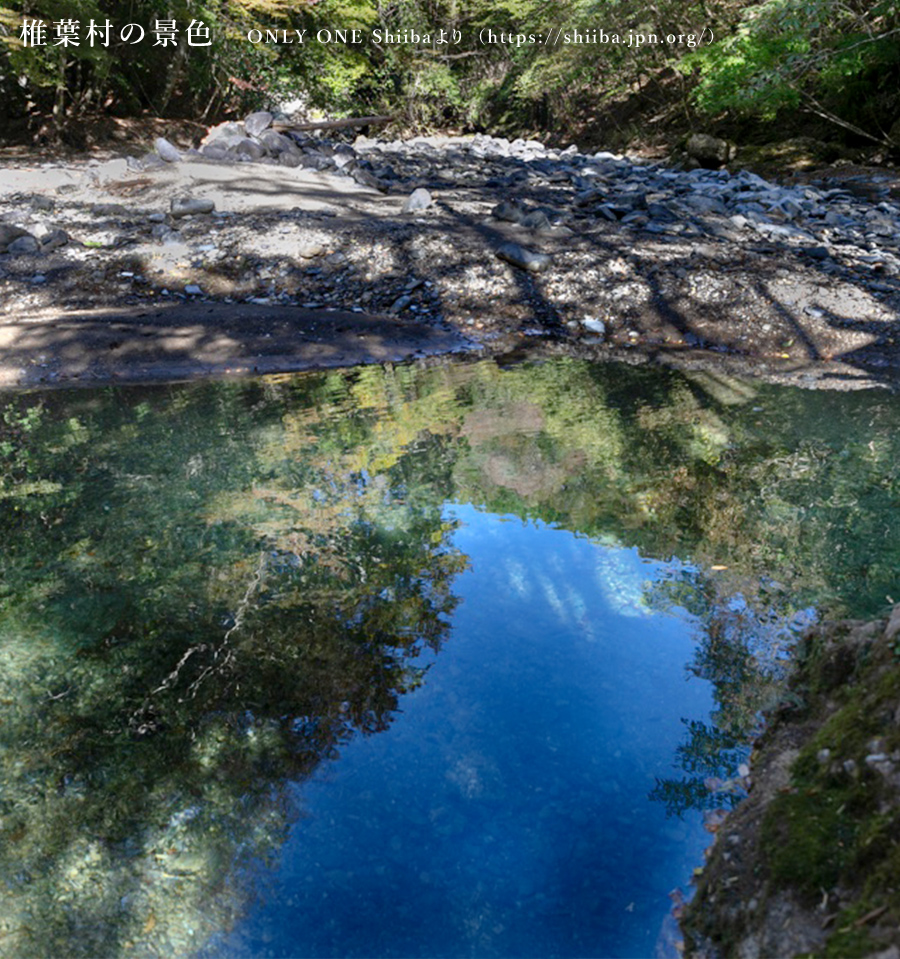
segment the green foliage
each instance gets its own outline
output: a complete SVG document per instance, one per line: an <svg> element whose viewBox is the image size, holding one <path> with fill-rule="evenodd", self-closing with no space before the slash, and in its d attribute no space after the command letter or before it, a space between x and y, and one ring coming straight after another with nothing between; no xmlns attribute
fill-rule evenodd
<svg viewBox="0 0 900 959"><path fill-rule="evenodd" d="M872 5L856 2L846 3L833 0L770 0L744 9L735 32L712 45L689 53L677 66L684 72L698 71L700 79L694 98L700 110L713 115L727 109L770 119L785 108L807 107L827 118L839 120L846 113L846 122L859 118L858 95L877 89L876 76L895 75L900 57L898 38L900 22L897 5L890 0Z"/></svg>

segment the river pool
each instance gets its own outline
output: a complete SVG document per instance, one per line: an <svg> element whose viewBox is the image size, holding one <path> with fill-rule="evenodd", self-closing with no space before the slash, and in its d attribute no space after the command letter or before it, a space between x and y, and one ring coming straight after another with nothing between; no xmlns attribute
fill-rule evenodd
<svg viewBox="0 0 900 959"><path fill-rule="evenodd" d="M179 386L0 395L0 491L4 547L0 577L0 956L402 957L673 956L678 933L673 913L722 815L743 794L749 741L780 694L780 680L798 632L821 615L881 613L897 596L900 405L890 393L816 393L666 371L560 360L503 369L492 362L353 370Z"/></svg>

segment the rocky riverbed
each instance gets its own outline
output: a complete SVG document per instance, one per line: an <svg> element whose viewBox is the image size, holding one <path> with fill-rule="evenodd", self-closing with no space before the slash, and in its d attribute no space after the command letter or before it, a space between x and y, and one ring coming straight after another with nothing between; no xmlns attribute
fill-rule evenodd
<svg viewBox="0 0 900 959"><path fill-rule="evenodd" d="M841 178L837 170L804 184L780 185L738 168L683 170L603 152L592 154L482 135L390 141L359 136L352 143L292 130L265 112L211 129L198 150L179 150L163 139L143 157L92 158L64 164L16 159L0 168L0 330L5 383L92 381L142 365L164 375L168 355L174 374L227 370L229 350L237 370L322 366L321 351L303 354L310 342L327 343L330 325L346 334L356 319L389 322L373 341L367 330L352 331L363 360L377 340L374 360L462 349L485 353L544 351L657 360L837 388L892 381L900 369L900 204L887 177ZM224 316L230 325L211 356L192 356L193 348L221 330ZM95 335L78 350L78 330L83 326ZM276 330L270 325L274 311L287 320Z"/></svg>

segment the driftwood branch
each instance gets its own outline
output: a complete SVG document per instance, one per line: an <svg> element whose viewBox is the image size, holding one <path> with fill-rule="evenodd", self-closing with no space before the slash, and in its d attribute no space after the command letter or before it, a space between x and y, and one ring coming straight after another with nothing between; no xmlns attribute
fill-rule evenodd
<svg viewBox="0 0 900 959"><path fill-rule="evenodd" d="M279 132L302 131L329 129L341 129L354 127L388 123L395 118L391 116L368 116L365 117L295 123L279 121L273 122L272 127Z"/></svg>

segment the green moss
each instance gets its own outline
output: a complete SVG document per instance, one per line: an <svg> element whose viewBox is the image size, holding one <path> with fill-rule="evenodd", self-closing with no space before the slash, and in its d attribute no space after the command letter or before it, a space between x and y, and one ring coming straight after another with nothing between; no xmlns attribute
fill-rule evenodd
<svg viewBox="0 0 900 959"><path fill-rule="evenodd" d="M824 955L825 959L861 959L870 955L877 947L866 928L854 926L856 921L866 915L868 910L860 904L856 904L851 908L843 911L834 923L835 932L829 938L826 944Z"/></svg>
<svg viewBox="0 0 900 959"><path fill-rule="evenodd" d="M832 685L832 698L842 703L801 751L791 770L791 789L773 799L763 819L762 842L774 889L792 888L812 902L837 886L858 891L854 902L835 918L824 956L850 958L869 955L880 946L869 923L896 925L900 912L900 808L884 805L886 785L882 777L864 764L872 739L878 737L888 753L900 746L900 731L891 720L900 694L900 668L880 645L857 647L855 662L842 662L839 671L853 677L852 685ZM825 687L833 680L834 647L818 657L814 651L802 667L815 686L826 675ZM882 907L885 912L868 920L872 913ZM828 759L819 759L822 750L829 750ZM848 771L844 765L850 759L856 764Z"/></svg>
<svg viewBox="0 0 900 959"><path fill-rule="evenodd" d="M780 795L769 805L763 824L762 838L773 881L780 887L792 886L812 901L821 895L821 890L833 888L854 860L861 819L869 812L870 795L864 784L848 778L841 784L804 784L793 792Z"/></svg>

